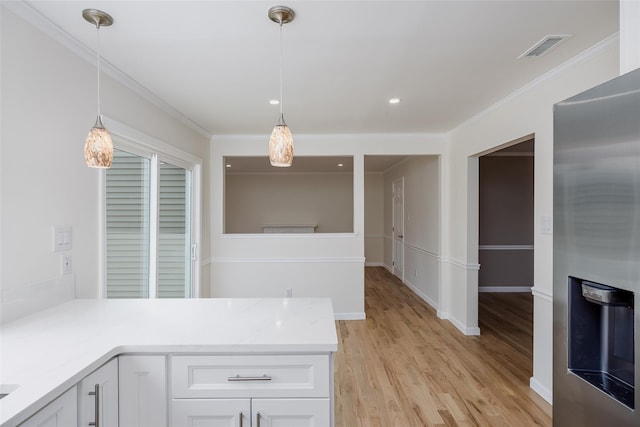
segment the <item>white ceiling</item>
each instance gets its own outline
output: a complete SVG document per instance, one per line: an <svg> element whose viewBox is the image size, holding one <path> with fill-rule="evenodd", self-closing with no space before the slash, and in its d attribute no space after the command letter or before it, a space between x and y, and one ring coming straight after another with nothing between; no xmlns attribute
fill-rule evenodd
<svg viewBox="0 0 640 427"><path fill-rule="evenodd" d="M212 134L268 134L277 120L278 108L267 103L279 95L279 27L267 18L268 8L281 3L295 9L296 20L284 26L285 118L294 134L446 132L536 78L618 31L618 1L523 1L312 1L308 0L268 1L28 1L28 4L87 47L95 49L96 31L80 14L87 7L102 9L114 17L114 26L101 29L101 53L108 62ZM519 55L548 34L570 34L574 36L539 58L516 59ZM402 100L393 106L386 101L393 96Z"/></svg>

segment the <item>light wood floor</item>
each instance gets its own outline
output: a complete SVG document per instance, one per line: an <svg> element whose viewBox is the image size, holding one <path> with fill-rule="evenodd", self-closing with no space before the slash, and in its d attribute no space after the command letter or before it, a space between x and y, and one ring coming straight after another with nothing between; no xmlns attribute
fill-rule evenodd
<svg viewBox="0 0 640 427"><path fill-rule="evenodd" d="M447 321L438 319L435 310L422 301L397 279L381 267L365 268L365 302L367 319L362 321L337 321L339 349L335 359L336 427L482 426L493 427L551 426L551 406L529 388L529 380L532 374L532 328L533 304L530 294L480 294L479 320L482 335L478 337L465 336Z"/></svg>

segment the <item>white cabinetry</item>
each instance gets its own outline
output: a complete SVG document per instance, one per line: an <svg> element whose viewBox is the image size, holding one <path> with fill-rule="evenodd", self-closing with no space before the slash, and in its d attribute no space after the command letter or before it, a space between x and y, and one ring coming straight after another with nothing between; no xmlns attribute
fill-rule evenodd
<svg viewBox="0 0 640 427"><path fill-rule="evenodd" d="M191 427L195 426L218 427L249 427L251 424L251 403L250 399L174 399L172 406L172 427Z"/></svg>
<svg viewBox="0 0 640 427"><path fill-rule="evenodd" d="M307 426L324 427L333 425L332 406L332 388L333 372L331 354L313 355L211 355L175 356L171 357L172 427L191 427L197 425L212 427L272 427Z"/></svg>
<svg viewBox="0 0 640 427"><path fill-rule="evenodd" d="M252 426L256 427L316 427L333 425L331 422L330 400L327 398L323 399L252 399Z"/></svg>
<svg viewBox="0 0 640 427"><path fill-rule="evenodd" d="M61 427L76 426L78 418L77 403L78 405L76 385L50 403L20 425L20 427Z"/></svg>
<svg viewBox="0 0 640 427"><path fill-rule="evenodd" d="M167 402L166 355L125 355L119 357L119 397L120 427L167 427Z"/></svg>
<svg viewBox="0 0 640 427"><path fill-rule="evenodd" d="M118 365L117 358L114 358L98 369L83 379L78 385L78 405L79 427L97 426L102 427L118 427Z"/></svg>
<svg viewBox="0 0 640 427"><path fill-rule="evenodd" d="M305 399L174 399L173 406L172 427L192 427L196 426L217 427L319 427L330 426L330 399Z"/></svg>

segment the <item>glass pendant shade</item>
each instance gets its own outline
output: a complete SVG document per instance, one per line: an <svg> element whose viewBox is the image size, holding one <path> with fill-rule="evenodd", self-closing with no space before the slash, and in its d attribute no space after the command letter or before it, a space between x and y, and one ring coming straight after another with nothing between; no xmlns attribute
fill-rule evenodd
<svg viewBox="0 0 640 427"><path fill-rule="evenodd" d="M293 157L293 138L290 130L284 121L283 117L281 115L279 122L273 129L269 142L269 156L271 165L277 167L288 167L292 165Z"/></svg>
<svg viewBox="0 0 640 427"><path fill-rule="evenodd" d="M90 131L86 139L84 153L86 165L90 167L101 168L107 168L111 167L113 158L113 145L111 137L108 131L103 126L100 116L98 116L96 122Z"/></svg>

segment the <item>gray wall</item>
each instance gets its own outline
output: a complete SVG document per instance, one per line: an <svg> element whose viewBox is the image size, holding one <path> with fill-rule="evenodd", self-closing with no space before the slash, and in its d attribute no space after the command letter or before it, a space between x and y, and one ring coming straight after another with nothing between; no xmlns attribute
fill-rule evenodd
<svg viewBox="0 0 640 427"><path fill-rule="evenodd" d="M479 177L479 262L481 266L479 273L479 287L520 287L533 285L533 239L534 219L533 215L534 165L534 156L484 156L479 159Z"/></svg>
<svg viewBox="0 0 640 427"><path fill-rule="evenodd" d="M316 233L338 233L353 232L353 173L300 173L290 174L268 173L258 174L227 174L225 178L225 233L263 233L262 225L288 225L317 224Z"/></svg>

